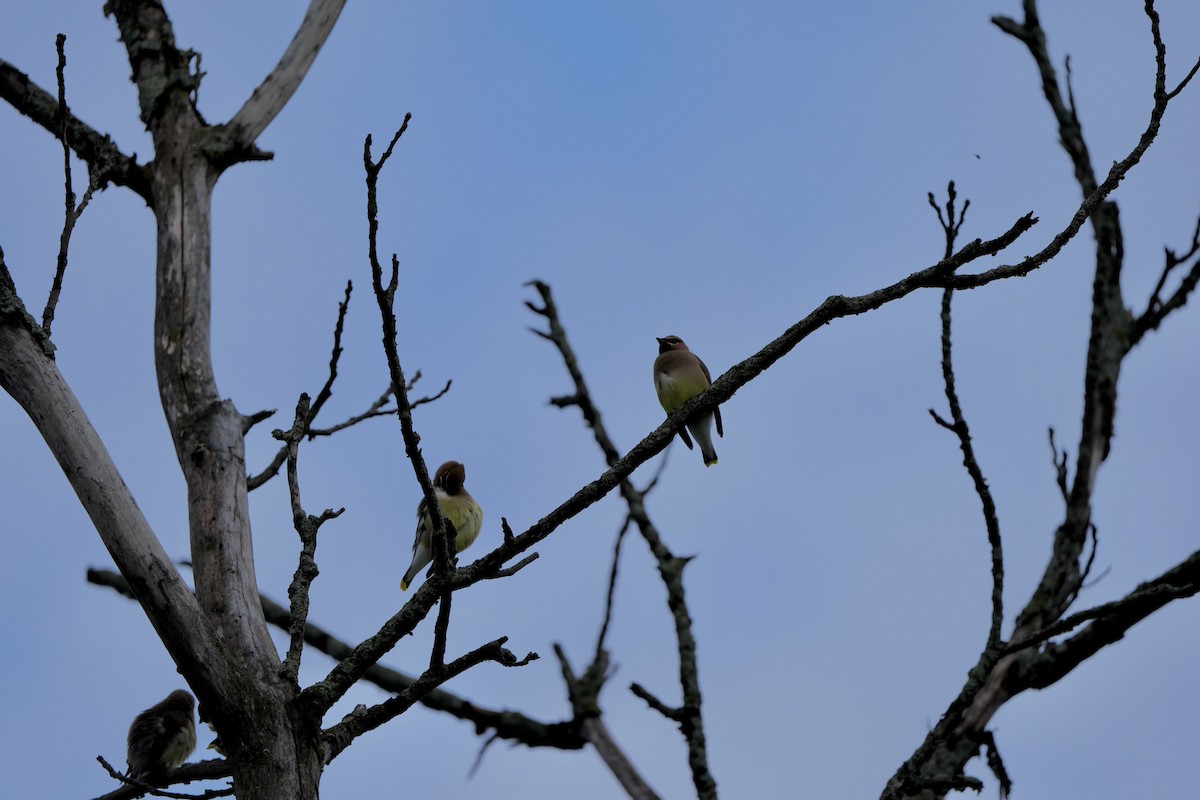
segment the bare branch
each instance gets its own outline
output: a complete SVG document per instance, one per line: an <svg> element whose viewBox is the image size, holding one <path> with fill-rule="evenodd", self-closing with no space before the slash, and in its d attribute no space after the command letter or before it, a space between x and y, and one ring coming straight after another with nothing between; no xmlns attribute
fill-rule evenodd
<svg viewBox="0 0 1200 800"><path fill-rule="evenodd" d="M434 689L420 698L420 703L433 710L442 712L471 723L479 734L492 729L497 736L532 747L550 747L558 749L574 750L582 748L587 743L578 733L574 721L548 723L534 719L515 711L484 708L444 690ZM352 655L353 647L311 622L306 622L304 629L304 639L309 646L338 661ZM389 692L398 694L411 687L415 679L396 670L376 664L364 671L363 679ZM128 584L120 574L109 570L88 569L86 577L90 583L111 588L129 598L133 597ZM285 631L290 630L291 616L288 609L265 596L261 596L264 615L269 623Z"/></svg>
<svg viewBox="0 0 1200 800"><path fill-rule="evenodd" d="M635 695L642 699L652 708L667 718L677 722L683 722L683 709L670 707L664 703L638 683L632 683L629 690Z"/></svg>
<svg viewBox="0 0 1200 800"><path fill-rule="evenodd" d="M337 319L335 325L332 351L329 363L329 374L327 380L318 393L316 398L304 420L304 427L307 431L308 425L317 415L332 394L332 388L337 376L337 367L342 351L341 340L352 291L352 281L348 280L345 288L343 301L339 303Z"/></svg>
<svg viewBox="0 0 1200 800"><path fill-rule="evenodd" d="M1172 99L1184 89L1200 68L1200 59L1199 57L1186 75L1175 88L1166 94L1166 100Z"/></svg>
<svg viewBox="0 0 1200 800"><path fill-rule="evenodd" d="M62 139L81 160L88 164L97 189L103 189L110 183L129 188L149 203L151 196L150 182L145 167L137 162L136 154L128 156L121 152L109 136L100 133L67 111L63 111L54 96L34 84L27 75L0 58L0 96L16 110L56 137Z"/></svg>
<svg viewBox="0 0 1200 800"><path fill-rule="evenodd" d="M1148 333L1158 328L1168 315L1184 306L1200 280L1200 258L1196 257L1200 250L1200 219L1198 219L1188 250L1182 254L1178 254L1169 248L1165 248L1165 264L1145 310L1135 321L1129 339L1128 347L1132 348ZM1161 295L1169 276L1175 269L1193 258L1197 258L1188 272L1181 280L1179 285L1169 298L1164 301Z"/></svg>
<svg viewBox="0 0 1200 800"><path fill-rule="evenodd" d="M337 724L321 733L324 755L324 763L328 764L342 752L355 738L388 722L406 711L423 696L435 688L472 667L487 661L493 661L507 667L523 666L538 657L534 652L519 660L502 646L507 640L506 636L482 646L447 664L431 668L414 681L408 688L397 695L371 708L358 707Z"/></svg>
<svg viewBox="0 0 1200 800"><path fill-rule="evenodd" d="M892 285L859 297L833 296L754 355L731 368L702 394L695 396L595 480L591 481L520 535L509 540L468 567L457 569L449 578L456 590L497 574L508 560L536 545L564 523L606 495L643 463L670 445L677 427L694 413L715 407L790 351L802 340L833 320L865 313L920 289L946 284L957 267L1004 249L1036 222L1027 214L1002 235L986 242L975 240L959 250L953 257L914 273ZM378 633L360 644L351 657L339 664L327 679L305 690L306 701L327 709L373 663L423 618L436 598L428 581L401 610L383 625ZM373 242L371 252L378 296L387 303L388 292L381 283L381 271ZM368 221L373 230L377 230L375 201L368 196ZM1034 257L1037 266L1052 257L1049 249ZM378 166L371 161L369 136L363 161L377 170ZM394 331L394 319L389 308L383 313ZM670 572L682 588L681 569Z"/></svg>
<svg viewBox="0 0 1200 800"><path fill-rule="evenodd" d="M275 430L274 437L284 441L288 450L287 473L293 522L301 543L299 562L288 590L291 609L288 629L290 636L289 650L280 668L281 677L297 686L305 630L309 608L310 586L319 573L315 560L318 530L323 523L344 513L344 508L337 511L326 509L320 516L314 517L305 513L301 501L298 474L298 448L311 414L308 395L302 393L297 404L293 427L287 432Z"/></svg>
<svg viewBox="0 0 1200 800"><path fill-rule="evenodd" d="M95 800L130 800L148 795L186 800L205 800L218 797L231 796L235 793L232 788L205 791L199 794L174 793L163 790L121 774L102 757L98 755L96 759L112 778L121 782L122 787L99 797ZM169 772L167 776L168 785L223 778L231 775L230 764L225 760L207 760L199 762L186 763Z"/></svg>
<svg viewBox="0 0 1200 800"><path fill-rule="evenodd" d="M992 650L1000 644L1003 618L1003 594L1004 566L1001 533L995 503L975 453L969 429L957 392L952 358L951 311L953 288L947 287L943 292L941 307L941 362L945 394L953 423L948 423L931 410L936 421L957 435L963 456L963 464L971 479L981 503L991 554L992 586L992 605L991 620L985 650ZM969 201L965 201L959 216L955 217L956 191L952 180L948 185L947 213L944 219L934 200L933 192L928 195L930 203L938 213L938 218L945 235L945 257L949 258L953 252L957 235L965 217Z"/></svg>
<svg viewBox="0 0 1200 800"><path fill-rule="evenodd" d="M300 85L331 32L345 4L345 0L311 0L301 25L274 69L254 91L251 96L229 122L228 126L240 147L249 148L283 108Z"/></svg>
<svg viewBox="0 0 1200 800"><path fill-rule="evenodd" d="M352 290L352 282L348 280L343 300L339 305L329 366L329 374L309 412L305 425L304 436L311 439L321 436L327 436L371 418L394 414L396 410L384 408L394 392L390 385L376 401L364 412L325 429L313 429L312 425L321 409L332 394L332 388L337 376L337 368L342 351L341 342L345 319ZM288 448L286 444L278 450L270 463L258 474L247 477L247 491L251 491L261 486L277 475L288 455ZM446 385L434 395L420 398L411 403L412 408L437 400L449 391L451 381L447 381ZM260 412L246 419L243 427L246 432L251 425L275 412ZM405 387L409 392L422 377L419 369Z"/></svg>
<svg viewBox="0 0 1200 800"><path fill-rule="evenodd" d="M1190 597L1200 592L1200 550L1182 562L1153 580L1143 583L1123 598L1070 615L1018 641L1013 641L1004 649L1007 654L1033 647L1091 620L1104 620L1098 631L1085 630L1072 639L1047 649L1043 666L1028 669L1046 669L1046 664L1053 664L1060 669L1064 666L1064 655L1069 654L1074 658L1086 647L1095 652L1099 647L1119 640L1130 627L1173 600ZM1078 658L1074 663L1079 663L1084 659Z"/></svg>
<svg viewBox="0 0 1200 800"><path fill-rule="evenodd" d="M382 282L382 268L378 256L378 212L377 189L379 175L409 123L412 114L406 114L402 123L377 162L371 158L372 136L365 137L363 158L367 189L368 246L373 288L380 311L383 330L383 342L393 391L397 401L397 412L407 455L412 465L423 495L434 532L433 539L445 537L445 524L419 446L419 438L413 426L411 412L412 408L407 396L407 386L399 359L396 342L397 336L394 302L395 293L398 282L398 258L393 254L390 280L386 289Z"/></svg>
<svg viewBox="0 0 1200 800"><path fill-rule="evenodd" d="M702 711L702 697L699 684L696 644L681 574L689 559L677 557L668 549L645 509L645 496L625 476L618 486L629 510L629 518L635 523L654 556L668 596L667 605L675 623L681 692L684 702L677 718L688 746L689 764L698 797L702 800L716 797L716 782L709 769ZM546 319L550 330L543 336L555 345L572 379L575 390L572 404L577 406L610 467L610 473L618 467L621 460L617 449L608 436L560 320L550 287L542 281L529 282L540 295L543 305L525 304L533 311ZM601 644L607 628L608 611L601 631L595 656L589 671L595 671L608 661ZM611 608L612 583L616 575L616 557L609 588L609 612ZM679 425L688 417L677 419Z"/></svg>
<svg viewBox="0 0 1200 800"><path fill-rule="evenodd" d="M621 551L625 535L628 531L633 520L627 515L617 535L614 547L605 604L605 611L595 647L594 659L599 659L601 654L604 650L604 644L611 620Z"/></svg>
<svg viewBox="0 0 1200 800"><path fill-rule="evenodd" d="M986 758L989 767L999 784L1000 800L1005 800L1010 796L1012 789L1012 782L998 750L994 735L991 731L983 731L983 746L985 750Z"/></svg>
<svg viewBox="0 0 1200 800"><path fill-rule="evenodd" d="M170 561L93 426L52 359L48 358L28 330L12 325L0 291L0 385L26 411L63 470L112 557L177 664L187 665L188 678L194 689L210 687L219 680L215 671L220 659L218 647L192 593Z"/></svg>
<svg viewBox="0 0 1200 800"><path fill-rule="evenodd" d="M639 774L612 737L600 716L585 718L580 726L583 734L592 745L626 792L634 800L657 800L658 796Z"/></svg>
<svg viewBox="0 0 1200 800"><path fill-rule="evenodd" d="M1091 499L1097 471L1110 449L1121 361L1128 352L1133 321L1121 298L1120 275L1124 253L1117 206L1105 198L1154 141L1170 98L1165 89L1165 53L1152 0L1145 3L1156 52L1154 99L1149 122L1131 153L1112 167L1104 181L1096 183L1073 98L1064 103L1038 18L1035 0L1024 0L1025 19L1021 24L998 16L993 23L1026 44L1039 70L1044 94L1059 124L1063 147L1071 158L1084 199L1071 222L1037 257L1055 248L1059 238L1071 236L1085 220L1091 220L1097 241L1092 320L1085 375L1082 431L1064 520L1056 530L1051 556L1040 583L1018 618L1011 640L1022 641L1051 624L1069 607L1081 585L1081 559L1092 524ZM962 770L986 742L986 727L997 710L1011 697L1034 686L1030 670L1047 664L1047 658L1026 650L1006 654L998 647L985 650L960 692L923 743L890 780L882 796L887 799L943 796L947 788L968 780ZM1063 676L1094 650L1121 635L1114 638L1092 637L1043 670L1045 686ZM1021 272L1019 264L969 276L956 276L948 285L959 288ZM1061 463L1054 447L1055 463L1061 489L1066 485L1065 455ZM1103 629L1098 621L1088 628Z"/></svg>
<svg viewBox="0 0 1200 800"><path fill-rule="evenodd" d="M246 416L243 418L243 433L247 433L257 424L268 419L277 413L277 409L265 409Z"/></svg>
<svg viewBox="0 0 1200 800"><path fill-rule="evenodd" d="M1111 191L1119 180L1132 167L1153 138L1152 132L1120 169L1083 202L1067 227L1043 250L1015 266L973 276L955 274L960 267L982 257L1002 251L1037 222L1030 214L1019 219L1004 233L990 241L974 240L951 257L918 271L889 286L859 297L833 296L754 355L731 368L702 393L691 399L597 479L590 482L524 532L467 567L456 570L448 578L456 590L495 574L507 560L532 547L570 519L615 488L639 466L669 444L677 427L694 414L717 406L795 347L799 342L834 319L865 313L923 288L951 285L958 289L979 286L994 280L1026 274L1052 258L1077 232L1093 207ZM305 690L306 701L326 709L376 660L427 613L436 597L428 581L401 611L381 627L379 633L360 644L353 656L338 666L327 679ZM368 174L369 251L376 294L384 320L385 348L394 350L395 319L391 307L399 264L393 257L391 283L385 288L375 242L378 230L376 201L373 190L379 170L408 123L408 116L378 163L371 160L371 137L364 144L364 165ZM388 356L394 384L400 374L398 359ZM406 452L417 454L416 441L406 435ZM673 580L679 580L682 568L673 571ZM428 484L418 476L424 492L428 492ZM1153 132L1157 131L1158 114L1154 119ZM401 406L402 429L405 414Z"/></svg>
<svg viewBox="0 0 1200 800"><path fill-rule="evenodd" d="M390 284L384 287L377 245L378 225L377 187L379 175L412 116L408 115L377 162L371 154L372 136L365 137L363 157L367 188L368 249L373 288L381 316L384 348L406 452L422 491L433 532L434 566L430 579L424 582L408 602L371 637L364 641L323 680L305 689L299 699L318 718L350 688L367 669L426 617L437 599L499 572L506 558L496 558L505 545L474 564L467 577L450 562L447 524L441 513L419 445L420 440L413 426L410 402L396 344L397 332L394 304L399 268L397 255L392 255ZM443 606L443 614L448 612L449 602ZM509 542L507 548L514 549L516 544ZM335 743L334 753L343 745ZM452 667L448 665L433 672Z"/></svg>
<svg viewBox="0 0 1200 800"><path fill-rule="evenodd" d="M80 203L76 206L70 163L71 152L67 142L68 127L67 118L69 111L65 97L65 35L59 34L56 40L58 59L57 73L58 93L58 106L62 122L59 135L63 150L65 219L61 234L55 274L47 303L43 312L42 326L45 336L49 337L68 259L69 242L76 223L89 203L96 189L95 177L89 172L89 184Z"/></svg>
<svg viewBox="0 0 1200 800"><path fill-rule="evenodd" d="M658 796L641 776L628 758L616 743L602 720L598 699L599 694L609 674L607 653L602 650L598 651L592 663L581 677L575 675L561 646L555 643L554 648L567 689L573 712L573 718L578 722L581 733L595 748L598 754L629 796L635 800L657 800Z"/></svg>
<svg viewBox="0 0 1200 800"><path fill-rule="evenodd" d="M1055 469L1056 484L1059 488L1064 501L1069 501L1067 462L1068 455L1066 450L1059 451L1055 441L1055 430L1051 426L1048 430L1049 443L1052 453L1052 463Z"/></svg>
<svg viewBox="0 0 1200 800"><path fill-rule="evenodd" d="M445 655L452 600L452 592L446 588L439 601L439 612L435 622L434 637L430 660L430 670L445 666ZM451 526L447 522L447 538L451 535ZM442 548L444 553L447 547L444 538Z"/></svg>

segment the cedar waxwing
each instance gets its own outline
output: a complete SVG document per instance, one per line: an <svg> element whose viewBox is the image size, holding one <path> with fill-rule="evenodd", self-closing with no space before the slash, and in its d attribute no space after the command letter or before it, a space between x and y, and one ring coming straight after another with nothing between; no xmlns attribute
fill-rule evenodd
<svg viewBox="0 0 1200 800"><path fill-rule="evenodd" d="M148 783L160 783L164 780L166 772L182 764L196 747L196 734L193 716L194 698L188 691L175 690L162 701L137 715L129 728L127 739L127 776Z"/></svg>
<svg viewBox="0 0 1200 800"><path fill-rule="evenodd" d="M204 723L215 734L217 733L216 729L207 715L206 710L203 704L198 704L197 709L200 722ZM225 751L219 734L217 734L210 744L205 748L214 751L221 756L228 756Z"/></svg>
<svg viewBox="0 0 1200 800"><path fill-rule="evenodd" d="M440 511L446 522L453 526L455 535L452 556L470 546L476 539L481 529L482 521L482 511L479 505L464 488L465 468L459 461L449 461L442 464L435 473L433 484ZM413 579L432 559L430 536L432 529L431 521L426 511L426 504L423 497L417 508L418 522L414 541L412 562L403 576L400 586L402 591L406 591Z"/></svg>
<svg viewBox="0 0 1200 800"><path fill-rule="evenodd" d="M676 336L657 338L659 345L659 354L655 360L653 370L654 385L660 403L669 416L690 399L704 391L712 383L708 368L695 354L691 353L683 340ZM688 434L689 430L699 445L706 467L717 463L718 459L712 443L711 429L714 416L718 435L724 437L720 409L716 408L689 420L678 432L688 449L694 448Z"/></svg>

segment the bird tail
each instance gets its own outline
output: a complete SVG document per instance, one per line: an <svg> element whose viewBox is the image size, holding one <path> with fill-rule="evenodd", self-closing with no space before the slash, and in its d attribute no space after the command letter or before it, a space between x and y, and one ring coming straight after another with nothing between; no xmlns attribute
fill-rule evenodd
<svg viewBox="0 0 1200 800"><path fill-rule="evenodd" d="M413 558L408 568L402 578L400 585L401 591L407 591L415 576L417 576L424 567L430 563L432 555L426 541L421 541L419 538L413 550Z"/></svg>
<svg viewBox="0 0 1200 800"><path fill-rule="evenodd" d="M407 591L413 580L416 575L424 565L419 563L415 558L413 562L403 576L400 585L401 591Z"/></svg>
<svg viewBox="0 0 1200 800"><path fill-rule="evenodd" d="M709 467L718 463L718 458L713 445L711 433L712 415L706 415L687 426L699 447L706 467Z"/></svg>

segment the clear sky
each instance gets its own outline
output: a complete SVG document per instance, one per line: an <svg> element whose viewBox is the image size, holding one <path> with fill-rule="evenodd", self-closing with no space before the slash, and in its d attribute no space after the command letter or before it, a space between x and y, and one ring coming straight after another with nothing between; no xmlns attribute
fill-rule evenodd
<svg viewBox="0 0 1200 800"><path fill-rule="evenodd" d="M242 412L281 409L247 439L251 472L275 452L269 428L289 424L297 395L323 384L337 303L348 278L356 284L328 424L365 409L388 381L368 274L361 152L365 133L385 142L408 111L415 117L381 181L381 250L400 255L399 347L404 366L430 392L452 378L450 394L415 415L427 461L462 460L486 521L472 558L501 540L500 516L520 532L601 471L603 462L577 412L546 405L571 387L553 348L528 332L528 279L547 280L615 442L627 449L662 421L649 376L657 336L680 334L718 376L833 294L868 292L938 259L944 245L925 195L953 179L971 203L963 236L991 238L1032 210L1042 221L992 266L1037 251L1073 214L1080 198L1026 49L988 23L994 13L1020 14L1019 2L491 2L447 4L351 2L297 95L259 141L276 159L230 170L215 190L213 348L219 388ZM955 442L926 412L941 407L937 292L925 292L820 331L726 403L718 467L675 445L648 509L672 549L686 555L712 769L725 798L874 798L957 692L986 637L990 584L985 529ZM93 757L121 763L131 716L184 684L137 606L83 577L111 560L24 412L0 396L0 591L5 649L0 668L5 795L15 798L95 796L113 787ZM1093 246L1087 229L1052 264L1027 277L958 296L955 320L960 392L999 511L1007 559L1009 621L1038 581L1061 512L1045 429L1076 452ZM992 722L1020 799L1194 796L1200 604L1186 600L1158 613L1053 688L1017 697ZM59 363L170 555L187 558L185 493L156 394L152 350L154 219L132 192L112 188L96 198L78 226L54 331ZM1080 607L1117 598L1196 550L1198 314L1188 308L1140 345L1125 364L1113 451L1100 476L1095 514L1103 579L1082 594ZM484 664L446 687L474 702L557 721L569 712L551 643L584 664L600 622L613 542L625 512L612 497L558 530L519 576L479 586L456 599L449 651L459 654L500 635L544 658L518 671ZM356 643L398 609L418 494L395 419L380 419L301 449L306 508L347 507L321 534L311 620ZM418 708L357 742L326 770L323 797L613 798L620 792L594 754L491 747L474 778L466 776L481 742L468 724ZM602 698L611 731L662 797L688 797L691 788L681 736L626 689L635 681L676 702L676 653L663 591L644 543L625 547L610 645L617 672ZM1098 171L1129 152L1148 117L1154 57L1141 2L1063 0L1041 10L1055 60L1070 55L1079 110ZM96 2L49 1L10 7L0 28L0 55L52 89L55 33L68 34L68 102L80 117L144 159L152 154L117 31ZM1160 139L1116 193L1125 229L1127 303L1143 308L1169 246L1185 249L1200 211L1200 85L1171 105ZM49 135L6 107L0 110L0 244L25 302L39 311L50 285L62 216L61 149ZM281 54L303 13L303 2L168 2L179 46L203 53L200 108L210 122L229 119ZM298 552L282 477L251 495L258 573L263 593L283 601ZM1192 0L1162 0L1170 83L1180 80L1200 47L1200 7ZM393 649L383 663L414 673L428 660L431 623ZM332 662L306 650L302 680L323 678ZM335 712L384 695L361 686Z"/></svg>

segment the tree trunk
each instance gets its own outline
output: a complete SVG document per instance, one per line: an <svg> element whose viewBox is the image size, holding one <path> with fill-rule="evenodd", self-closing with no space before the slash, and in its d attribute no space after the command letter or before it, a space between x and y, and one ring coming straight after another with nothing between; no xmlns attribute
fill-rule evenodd
<svg viewBox="0 0 1200 800"><path fill-rule="evenodd" d="M210 353L211 269L211 197L219 172L212 162L213 129L203 125L184 93L167 94L154 127L156 157L152 165L152 204L157 222L157 267L155 351L160 397L188 490L190 539L196 597L205 618L212 627L225 665L220 696L205 704L206 716L216 724L234 767L234 782L238 797L289 800L317 798L321 768L317 745L318 726L291 709L298 688L280 675L281 660L267 630L256 582L248 507L244 453L244 417L218 393ZM178 665L187 676L189 664Z"/></svg>

